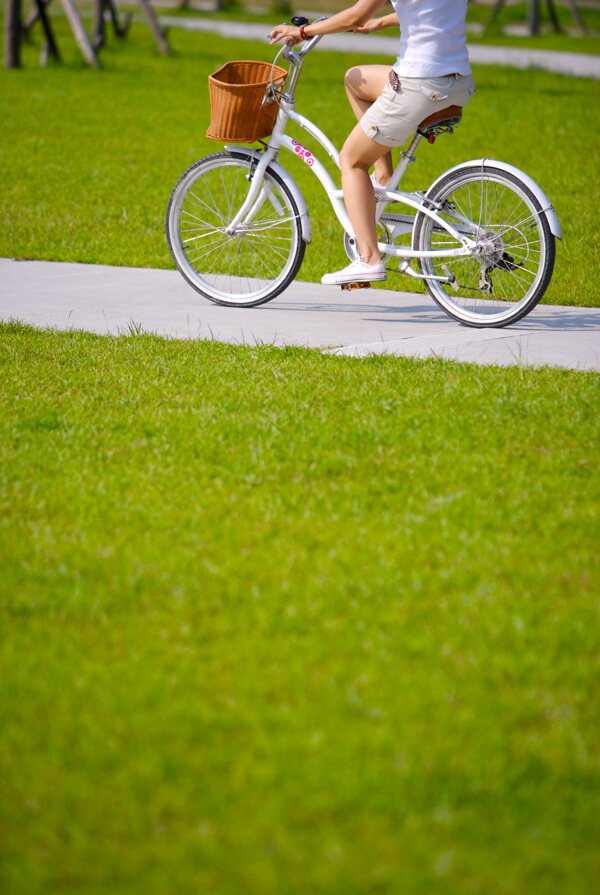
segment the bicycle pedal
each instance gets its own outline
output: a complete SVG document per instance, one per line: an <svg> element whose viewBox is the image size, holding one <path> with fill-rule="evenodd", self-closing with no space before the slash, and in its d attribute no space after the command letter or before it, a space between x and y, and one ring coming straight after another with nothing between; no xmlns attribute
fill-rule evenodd
<svg viewBox="0 0 600 895"><path fill-rule="evenodd" d="M341 284L341 289L346 291L357 289L368 288L372 287L370 282L353 282L351 283L345 283Z"/></svg>

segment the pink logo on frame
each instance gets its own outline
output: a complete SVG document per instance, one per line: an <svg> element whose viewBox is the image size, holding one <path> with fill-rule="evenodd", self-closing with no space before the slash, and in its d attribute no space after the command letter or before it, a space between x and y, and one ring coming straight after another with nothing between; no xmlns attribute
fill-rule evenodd
<svg viewBox="0 0 600 895"><path fill-rule="evenodd" d="M297 141L292 139L292 143L294 151L305 163L308 167L313 167L315 160L313 154Z"/></svg>

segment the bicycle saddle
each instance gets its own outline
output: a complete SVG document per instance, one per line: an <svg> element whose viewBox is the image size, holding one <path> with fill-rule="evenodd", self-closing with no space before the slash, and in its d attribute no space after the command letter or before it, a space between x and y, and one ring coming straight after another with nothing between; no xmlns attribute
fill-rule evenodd
<svg viewBox="0 0 600 895"><path fill-rule="evenodd" d="M434 136L446 128L451 129L459 123L462 117L462 107L452 105L432 114L422 121L417 129L418 133L427 138Z"/></svg>

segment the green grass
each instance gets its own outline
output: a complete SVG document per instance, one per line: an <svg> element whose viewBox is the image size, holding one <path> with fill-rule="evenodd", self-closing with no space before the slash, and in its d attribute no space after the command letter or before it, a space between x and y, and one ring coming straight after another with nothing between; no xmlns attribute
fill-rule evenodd
<svg viewBox="0 0 600 895"><path fill-rule="evenodd" d="M214 895L301 893L503 893L588 895L597 876L600 827L598 687L600 381L598 375L546 369L500 369L389 358L356 361L295 349L251 348L141 336L115 338L45 332L7 324L0 331L0 730L0 888L5 895L205 892Z"/></svg>
<svg viewBox="0 0 600 895"><path fill-rule="evenodd" d="M35 45L26 50L23 70L0 73L0 107L1 123L0 164L6 173L0 198L0 255L135 266L172 267L162 226L168 198L179 175L197 158L223 147L204 138L210 117L206 76L229 58L273 58L268 46L176 31L170 37L175 52L170 58L158 58L147 29L135 26L125 42L112 41L102 54L103 71L87 70L61 20L56 21L65 64L39 69ZM554 278L545 300L557 304L598 305L600 301L597 237L599 219L593 183L599 162L599 117L590 114L598 99L598 83L535 71L527 72L481 66L474 71L479 90L454 136L441 138L434 147L423 145L404 182L411 188L426 188L438 174L459 161L483 156L506 160L528 172L543 186L557 210L564 232ZM342 89L343 72L358 60L355 56L320 52L307 62L298 94L298 108L305 111L340 145L354 123ZM300 162L287 156L283 161L300 183L310 205L314 237L299 276L317 282L324 271L345 264L340 230L319 183ZM401 288L416 288L403 277L397 281Z"/></svg>

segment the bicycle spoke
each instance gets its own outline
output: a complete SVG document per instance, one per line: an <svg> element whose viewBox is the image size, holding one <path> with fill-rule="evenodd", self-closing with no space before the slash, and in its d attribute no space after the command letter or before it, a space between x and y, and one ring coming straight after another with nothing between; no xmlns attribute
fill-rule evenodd
<svg viewBox="0 0 600 895"><path fill-rule="evenodd" d="M211 214L215 215L220 219L222 223L226 223L226 217L220 213L213 197L211 194L212 205L202 200L197 196L193 195L197 202L188 204L190 204L201 209L206 209ZM192 213L187 211L181 212L188 214L193 217Z"/></svg>

